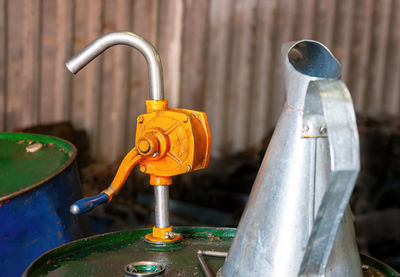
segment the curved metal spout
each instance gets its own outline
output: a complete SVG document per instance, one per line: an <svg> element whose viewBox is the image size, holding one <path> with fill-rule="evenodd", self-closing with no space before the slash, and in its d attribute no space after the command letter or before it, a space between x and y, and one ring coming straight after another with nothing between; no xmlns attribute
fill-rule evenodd
<svg viewBox="0 0 400 277"><path fill-rule="evenodd" d="M303 108L306 94L309 83L312 81L320 79L338 79L341 74L341 69L338 61L329 50L322 44L316 41L310 40L302 40L295 42L290 42L283 45L282 49L284 56L286 92L286 100L288 104L300 110L304 109Z"/></svg>
<svg viewBox="0 0 400 277"><path fill-rule="evenodd" d="M162 66L158 52L156 50L148 41L141 37L129 32L111 32L95 40L91 43L78 54L69 60L66 64L67 67L71 72L75 74L90 62L107 49L115 45L125 45L130 46L140 51L144 56L148 65L150 88L150 100L164 100Z"/></svg>

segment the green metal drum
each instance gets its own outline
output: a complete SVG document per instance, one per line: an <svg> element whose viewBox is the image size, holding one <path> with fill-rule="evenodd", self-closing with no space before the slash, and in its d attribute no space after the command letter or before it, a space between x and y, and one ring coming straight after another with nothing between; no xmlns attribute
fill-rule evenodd
<svg viewBox="0 0 400 277"><path fill-rule="evenodd" d="M226 228L192 227L177 227L173 230L184 235L182 242L166 246L158 246L147 243L143 238L152 229L143 229L106 234L76 241L57 248L41 256L25 271L25 276L124 276L125 267L130 263L144 261L156 262L165 265L166 269L164 276L202 276L202 271L197 260L197 253L198 249L205 250L228 251L236 229ZM216 272L223 264L224 258L213 258L208 260L210 268Z"/></svg>
<svg viewBox="0 0 400 277"><path fill-rule="evenodd" d="M73 145L63 140L54 137L23 133L0 133L0 159L1 163L0 182L0 200L8 199L12 198L41 185L48 179L50 179L66 168L74 161L76 154L76 150Z"/></svg>
<svg viewBox="0 0 400 277"><path fill-rule="evenodd" d="M0 277L20 276L28 265L43 253L60 245L83 237L80 221L77 217L69 213L68 207L75 201L81 197L79 178L75 162L76 150L72 144L57 138L46 136L22 133L0 133Z"/></svg>
<svg viewBox="0 0 400 277"><path fill-rule="evenodd" d="M166 246L156 246L145 242L143 238L152 229L143 229L112 233L79 240L75 242L69 243L48 252L40 257L25 271L24 276L124 276L127 265L137 262L146 270L156 269L153 263L165 266L164 276L204 276L197 258L197 250L228 251L236 230L231 228L191 227L178 227L173 230L183 234L182 242ZM362 256L364 276L398 276L393 269L367 256ZM223 266L224 258L206 257L209 268L215 273Z"/></svg>

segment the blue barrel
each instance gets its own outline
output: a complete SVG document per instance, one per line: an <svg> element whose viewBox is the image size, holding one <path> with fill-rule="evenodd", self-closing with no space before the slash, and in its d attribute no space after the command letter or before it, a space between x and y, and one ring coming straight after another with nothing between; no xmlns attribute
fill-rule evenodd
<svg viewBox="0 0 400 277"><path fill-rule="evenodd" d="M81 198L80 183L75 160L77 152L73 145L63 140L53 137L22 133L0 133L0 276L21 276L27 266L41 254L64 243L81 238L83 234L80 219L69 212L69 205Z"/></svg>

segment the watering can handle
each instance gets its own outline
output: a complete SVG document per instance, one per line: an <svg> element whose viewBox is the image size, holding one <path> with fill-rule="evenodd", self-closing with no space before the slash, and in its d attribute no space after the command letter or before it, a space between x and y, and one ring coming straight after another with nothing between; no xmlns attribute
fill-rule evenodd
<svg viewBox="0 0 400 277"><path fill-rule="evenodd" d="M354 109L350 94L347 88L343 82L339 80L318 80L310 83L307 93L305 102L303 120L315 116L323 117L328 135L329 147L331 159L331 172L328 186L318 210L302 262L299 276L324 276L337 233L347 206L349 202L360 168L359 141Z"/></svg>

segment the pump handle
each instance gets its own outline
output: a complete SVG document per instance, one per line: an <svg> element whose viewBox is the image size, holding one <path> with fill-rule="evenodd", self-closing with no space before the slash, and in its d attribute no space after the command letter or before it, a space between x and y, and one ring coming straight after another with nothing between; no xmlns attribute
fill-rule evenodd
<svg viewBox="0 0 400 277"><path fill-rule="evenodd" d="M73 214L77 215L88 212L100 205L109 201L109 196L105 193L104 192L97 195L96 196L83 198L77 201L72 205L70 207L70 212Z"/></svg>
<svg viewBox="0 0 400 277"><path fill-rule="evenodd" d="M88 212L100 205L109 202L117 191L119 191L125 182L133 168L145 157L139 154L135 146L125 157L121 163L117 172L112 182L108 188L101 193L96 196L84 198L79 200L73 204L70 208L71 213L75 214L79 214Z"/></svg>

